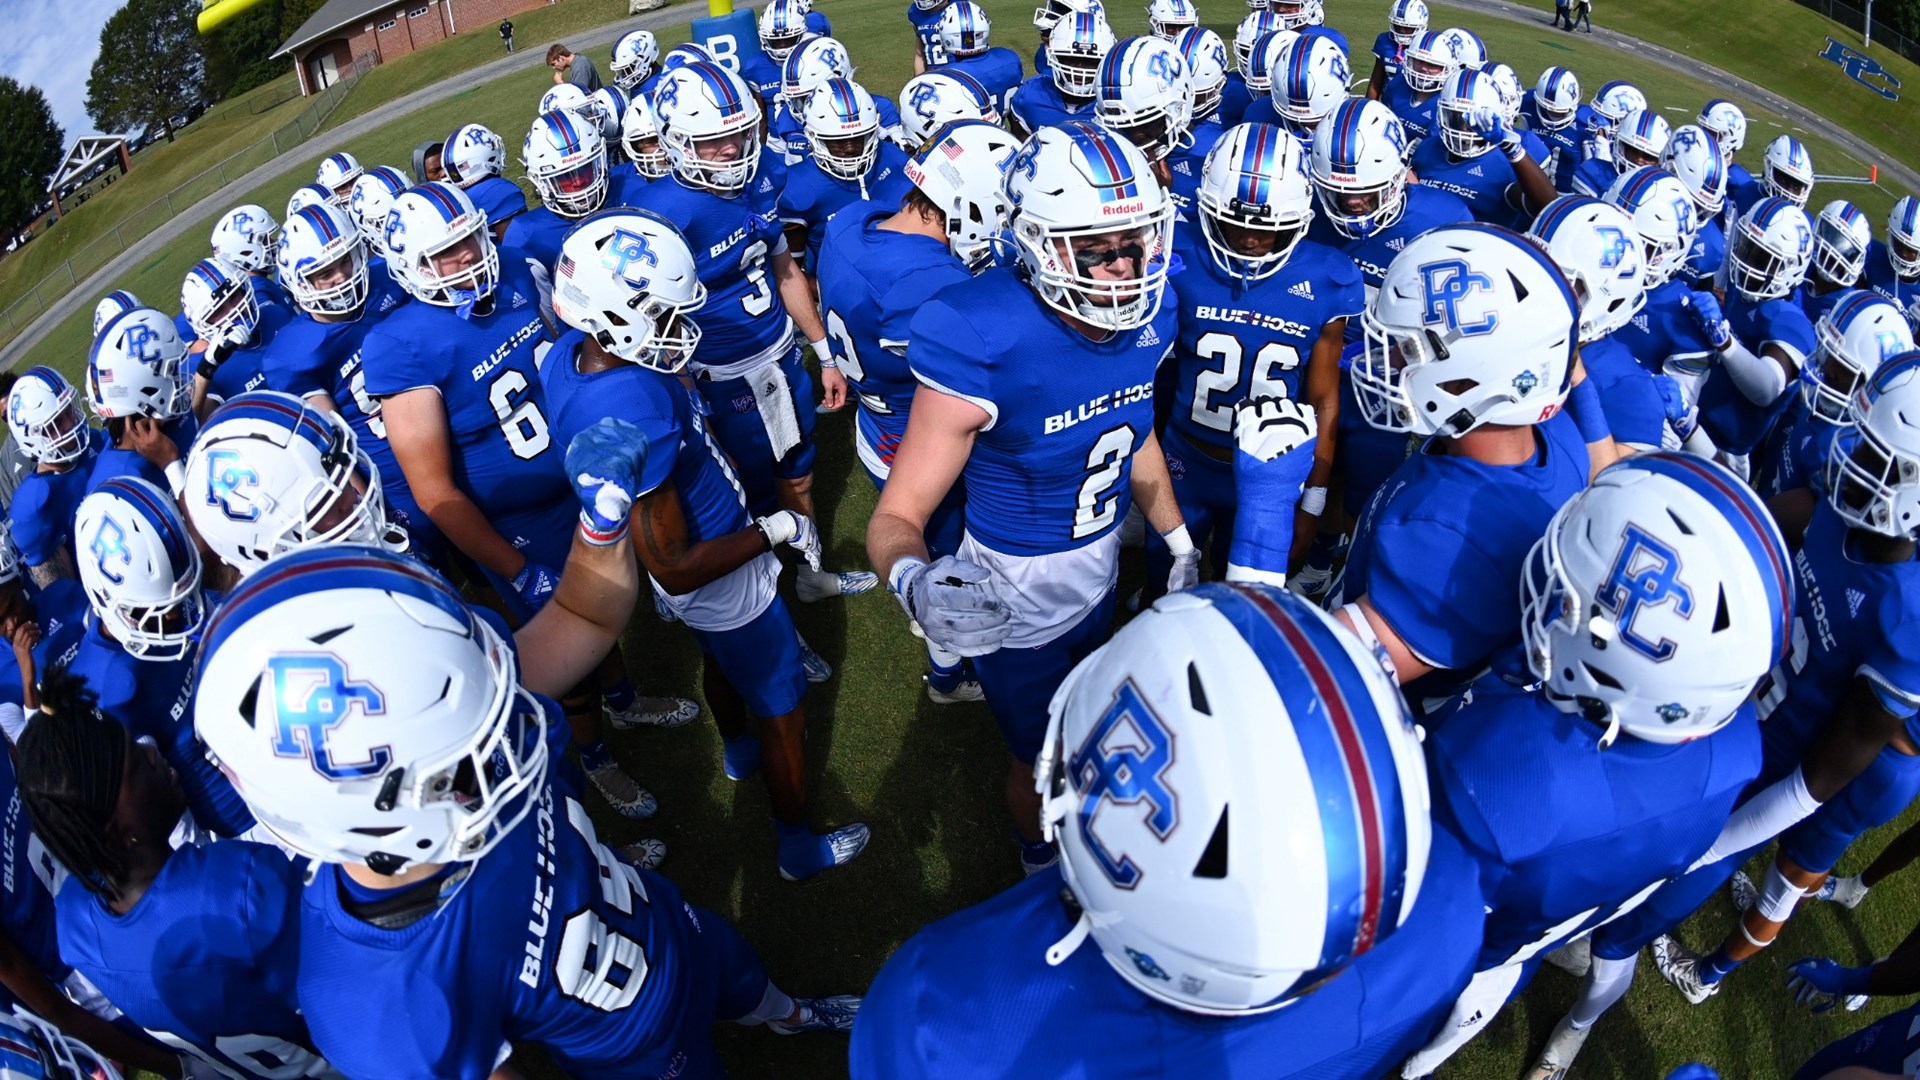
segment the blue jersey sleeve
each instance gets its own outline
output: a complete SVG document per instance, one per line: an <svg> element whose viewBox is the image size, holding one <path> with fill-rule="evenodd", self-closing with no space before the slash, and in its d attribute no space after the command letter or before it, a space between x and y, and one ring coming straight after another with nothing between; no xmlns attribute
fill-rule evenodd
<svg viewBox="0 0 1920 1080"><path fill-rule="evenodd" d="M1365 593L1373 607L1421 660L1440 669L1472 668L1515 634L1519 622L1514 582L1498 580L1487 559L1476 552L1471 538L1452 527L1452 523L1415 517L1381 521L1374 533ZM1447 566L1448 573L1435 574L1435 566Z"/></svg>
<svg viewBox="0 0 1920 1080"><path fill-rule="evenodd" d="M16 490L9 512L12 539L26 566L38 566L46 564L56 556L70 536L72 522L49 510L49 501L54 489L53 475L35 472L28 475ZM84 462L75 468L86 468Z"/></svg>
<svg viewBox="0 0 1920 1080"><path fill-rule="evenodd" d="M1372 51L1372 55L1389 65L1397 63L1400 53L1400 45L1390 31L1382 31L1377 36Z"/></svg>
<svg viewBox="0 0 1920 1080"><path fill-rule="evenodd" d="M1859 674L1866 679L1880 705L1891 715L1910 720L1920 713L1920 613L1908 612L1897 594L1881 600L1884 607L1899 607L1883 616L1884 633L1879 634L1860 664Z"/></svg>
<svg viewBox="0 0 1920 1080"><path fill-rule="evenodd" d="M937 297L919 309L910 321L908 362L916 379L927 386L975 404L989 415L986 431L997 421L999 412L993 393L993 379L997 350L990 349L974 327L972 318Z"/></svg>

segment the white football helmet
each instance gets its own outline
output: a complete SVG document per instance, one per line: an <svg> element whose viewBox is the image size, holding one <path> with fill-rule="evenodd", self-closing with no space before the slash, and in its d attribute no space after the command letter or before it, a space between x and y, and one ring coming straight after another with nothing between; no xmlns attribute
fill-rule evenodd
<svg viewBox="0 0 1920 1080"><path fill-rule="evenodd" d="M661 128L661 139L677 177L689 184L728 196L746 189L757 173L760 158L762 113L759 102L742 79L721 65L696 63L663 74L652 104ZM816 39L789 55L788 70L807 60L817 42L824 41L845 52L833 39Z"/></svg>
<svg viewBox="0 0 1920 1080"><path fill-rule="evenodd" d="M1803 208L1808 204L1815 177L1810 155L1796 138L1784 134L1775 138L1765 149L1762 164L1761 185L1768 194L1789 200Z"/></svg>
<svg viewBox="0 0 1920 1080"><path fill-rule="evenodd" d="M1649 166L1622 172L1603 195L1604 200L1626 212L1631 217L1643 244L1645 260L1644 286L1650 291L1666 282L1683 267L1696 232L1697 222L1692 196L1684 184L1661 168Z"/></svg>
<svg viewBox="0 0 1920 1080"><path fill-rule="evenodd" d="M1482 74L1493 85L1501 100L1502 115L1510 127L1516 124L1523 102L1524 90L1518 73L1508 63L1488 63L1482 70Z"/></svg>
<svg viewBox="0 0 1920 1080"><path fill-rule="evenodd" d="M0 1013L0 1080L124 1080L121 1069L87 1044L34 1015L19 1005L14 1005L12 1014Z"/></svg>
<svg viewBox="0 0 1920 1080"><path fill-rule="evenodd" d="M36 365L20 375L7 399L7 428L24 454L36 462L56 466L76 461L87 453L90 443L88 425L80 411L75 390L66 378L50 367Z"/></svg>
<svg viewBox="0 0 1920 1080"><path fill-rule="evenodd" d="M1613 127L1614 161L1617 167L1622 170L1659 164L1671 137L1671 126L1667 120L1651 108L1644 108L1630 113Z"/></svg>
<svg viewBox="0 0 1920 1080"><path fill-rule="evenodd" d="M758 17L758 37L762 51L775 64L782 64L807 34L805 14L793 0L771 0L761 10Z"/></svg>
<svg viewBox="0 0 1920 1080"><path fill-rule="evenodd" d="M1849 422L1849 411L1857 393L1885 363L1916 348L1913 333L1899 306L1867 288L1845 291L1814 325L1818 349L1800 371L1800 394L1809 412L1836 425Z"/></svg>
<svg viewBox="0 0 1920 1080"><path fill-rule="evenodd" d="M1061 872L1083 915L1071 934L1047 952L1056 964L1091 936L1115 971L1142 995L1187 1012L1227 1017L1265 1013L1295 1001L1396 932L1416 907L1432 837L1425 764L1418 736L1392 678L1362 644L1327 614L1280 588L1210 584L1164 597L1075 668L1051 700L1049 727L1034 769L1044 835L1059 842ZM1349 758L1331 750L1337 743L1353 748Z"/></svg>
<svg viewBox="0 0 1920 1080"><path fill-rule="evenodd" d="M963 58L976 56L986 53L990 47L991 20L985 8L968 0L952 0L942 13L938 25L938 32L943 47L949 56ZM1187 0L1177 0L1184 4Z"/></svg>
<svg viewBox="0 0 1920 1080"><path fill-rule="evenodd" d="M343 208L350 194L353 182L365 171L353 154L346 152L336 152L323 159L317 169L316 183L329 191L329 200Z"/></svg>
<svg viewBox="0 0 1920 1080"><path fill-rule="evenodd" d="M650 104L644 96L635 94L629 103L622 125L623 150L643 178L657 179L667 176L671 171L671 162L661 141L659 124Z"/></svg>
<svg viewBox="0 0 1920 1080"><path fill-rule="evenodd" d="M1478 70L1462 67L1450 76L1441 91L1437 108L1438 133L1449 153L1459 159L1476 158L1494 149L1494 144L1473 124L1473 115L1482 108L1498 113L1503 107L1501 96L1494 83Z"/></svg>
<svg viewBox="0 0 1920 1080"><path fill-rule="evenodd" d="M1255 64L1256 47L1262 39L1280 29L1278 19L1263 4L1243 18L1236 28L1233 41L1235 69L1244 79L1250 77Z"/></svg>
<svg viewBox="0 0 1920 1080"><path fill-rule="evenodd" d="M1920 276L1920 199L1908 194L1897 201L1890 212L1886 229L1887 235L1886 245L1890 261L1898 278L1908 281Z"/></svg>
<svg viewBox="0 0 1920 1080"><path fill-rule="evenodd" d="M1565 67L1551 66L1543 70L1536 83L1534 93L1534 111L1542 126L1548 131L1556 131L1566 127L1575 120L1581 100L1581 88L1577 75Z"/></svg>
<svg viewBox="0 0 1920 1080"><path fill-rule="evenodd" d="M523 147L523 162L529 179L544 204L555 213L568 218L581 218L599 209L605 200L610 180L606 144L601 129L585 117L563 110L540 114L530 129Z"/></svg>
<svg viewBox="0 0 1920 1080"><path fill-rule="evenodd" d="M1187 67L1189 82L1193 92L1192 118L1199 119L1210 116L1218 109L1228 78L1228 56L1225 44L1218 34L1204 27L1194 27L1180 32L1174 41Z"/></svg>
<svg viewBox="0 0 1920 1080"><path fill-rule="evenodd" d="M108 479L82 499L75 516L74 536L80 580L95 616L129 654L145 661L173 661L189 656L204 622L205 611L200 592L202 568L199 553L170 495L135 475Z"/></svg>
<svg viewBox="0 0 1920 1080"><path fill-rule="evenodd" d="M241 346L250 341L259 321L259 307L252 287L245 272L214 256L200 261L189 270L183 281L181 295L182 310L189 324L200 338L214 344Z"/></svg>
<svg viewBox="0 0 1920 1080"><path fill-rule="evenodd" d="M412 297L436 306L458 307L479 302L492 295L500 279L499 255L484 213L476 209L462 188L442 182L427 182L410 189L397 200L388 220L386 239L388 270Z"/></svg>
<svg viewBox="0 0 1920 1080"><path fill-rule="evenodd" d="M949 249L976 274L992 260L996 241L1006 233L1009 204L1002 186L1010 163L1021 143L1001 127L980 120L958 120L945 125L909 159L904 171L909 179L944 215Z"/></svg>
<svg viewBox="0 0 1920 1080"><path fill-rule="evenodd" d="M286 217L290 217L304 207L321 203L333 203L331 192L317 183L298 187L289 198L286 210Z"/></svg>
<svg viewBox="0 0 1920 1080"><path fill-rule="evenodd" d="M1251 60L1243 77L1247 90L1256 98L1271 97L1275 77L1282 73L1284 57L1292 45L1300 39L1300 32L1292 30L1276 30L1263 34L1254 44Z"/></svg>
<svg viewBox="0 0 1920 1080"><path fill-rule="evenodd" d="M442 144L442 166L448 181L467 189L485 178L503 176L506 164L506 152L504 142L498 134L481 124L471 123L457 128Z"/></svg>
<svg viewBox="0 0 1920 1080"><path fill-rule="evenodd" d="M1560 269L1536 245L1505 229L1482 225L1453 225L1435 229L1410 242L1393 261L1362 319L1366 351L1351 364L1352 388L1364 419L1378 429L1455 437L1487 424L1526 426L1544 422L1560 409L1569 388L1578 337L1579 306Z"/></svg>
<svg viewBox="0 0 1920 1080"><path fill-rule="evenodd" d="M1813 272L1829 284L1850 287L1859 283L1866 264L1867 250L1872 238L1870 225L1865 214L1847 200L1837 199L1826 204L1816 217L1814 227L1815 244Z"/></svg>
<svg viewBox="0 0 1920 1080"><path fill-rule="evenodd" d="M369 547L342 545L287 554L235 588L207 628L194 707L194 728L257 819L288 849L321 862L364 864L389 875L415 864L478 860L522 821L540 798L549 763L544 709L516 680L513 649L443 579L408 557Z"/></svg>
<svg viewBox="0 0 1920 1080"><path fill-rule="evenodd" d="M256 204L244 204L231 210L216 223L211 238L212 254L245 271L255 273L266 271L273 265L279 225L266 209Z"/></svg>
<svg viewBox="0 0 1920 1080"><path fill-rule="evenodd" d="M620 146L622 134L621 125L630 100L629 95L616 86L607 85L597 90L590 96L587 118L598 123L604 142L609 148Z"/></svg>
<svg viewBox="0 0 1920 1080"><path fill-rule="evenodd" d="M781 96L787 101L789 109L796 113L813 91L832 78L852 78L854 70L849 52L844 44L831 37L816 37L804 41L788 58L782 69ZM656 89L656 114L661 113Z"/></svg>
<svg viewBox="0 0 1920 1080"><path fill-rule="evenodd" d="M210 415L189 450L182 503L198 535L217 558L246 576L261 570L274 556L303 548L348 543L405 547L405 534L387 522L379 472L344 419L335 411L313 408L302 399L279 391L257 390L235 396Z"/></svg>
<svg viewBox="0 0 1920 1080"><path fill-rule="evenodd" d="M1529 664L1554 706L1605 727L1599 746L1611 746L1620 731L1650 743L1677 744L1710 735L1727 724L1787 649L1793 619L1794 583L1788 549L1764 503L1734 474L1706 457L1656 451L1632 456L1605 469L1557 512L1530 554L1521 585L1524 635Z"/></svg>
<svg viewBox="0 0 1920 1080"><path fill-rule="evenodd" d="M1033 26L1045 38L1056 24L1066 17L1080 13L1097 12L1104 18L1103 0L1044 0L1043 4L1035 9L1032 19ZM1264 0L1259 0L1260 4L1264 8ZM1249 0L1250 7L1255 0Z"/></svg>
<svg viewBox="0 0 1920 1080"><path fill-rule="evenodd" d="M1702 224L1719 216L1724 206L1727 179L1724 155L1717 139L1696 125L1685 125L1673 131L1660 160L1661 167L1679 179L1687 188L1695 203L1697 223Z"/></svg>
<svg viewBox="0 0 1920 1080"><path fill-rule="evenodd" d="M617 85L631 94L635 93L644 82L654 74L660 59L660 52L655 34L651 31L642 29L627 32L615 44L609 69Z"/></svg>
<svg viewBox="0 0 1920 1080"><path fill-rule="evenodd" d="M1153 35L1171 41L1175 40L1185 29L1199 26L1199 13L1191 0L1151 0L1148 7L1148 19L1150 31Z"/></svg>
<svg viewBox="0 0 1920 1080"><path fill-rule="evenodd" d="M1579 339L1583 344L1601 339L1624 326L1645 305L1644 252L1632 219L1618 207L1596 199L1575 195L1562 196L1542 210L1530 227L1528 235L1541 243L1567 278L1580 309Z"/></svg>
<svg viewBox="0 0 1920 1080"><path fill-rule="evenodd" d="M304 209L288 219L279 253L278 278L302 312L323 315L346 315L360 310L369 295L368 241L351 215L327 203Z"/></svg>
<svg viewBox="0 0 1920 1080"><path fill-rule="evenodd" d="M1452 31L1430 31L1423 33L1406 47L1402 75L1408 86L1417 93L1439 92L1461 65L1461 59L1457 50L1462 39L1448 36Z"/></svg>
<svg viewBox="0 0 1920 1080"><path fill-rule="evenodd" d="M1785 199L1771 196L1758 200L1738 219L1727 238L1725 273L1728 288L1754 302L1786 296L1803 283L1812 261L1813 235L1807 215L1797 204Z"/></svg>
<svg viewBox="0 0 1920 1080"><path fill-rule="evenodd" d="M536 113L565 111L581 117L591 110L589 94L580 87L571 83L559 83L542 93Z"/></svg>
<svg viewBox="0 0 1920 1080"><path fill-rule="evenodd" d="M1726 158L1730 161L1739 150L1743 148L1747 125L1744 113L1736 103L1722 99L1715 99L1708 102L1697 117L1697 124L1717 139Z"/></svg>
<svg viewBox="0 0 1920 1080"><path fill-rule="evenodd" d="M1825 463L1825 485L1829 503L1847 525L1890 537L1913 537L1920 528L1920 354L1909 354L1887 362L1858 390L1849 414L1851 425L1839 428Z"/></svg>
<svg viewBox="0 0 1920 1080"><path fill-rule="evenodd" d="M700 340L700 329L691 315L703 305L708 293L699 278L690 247L677 227L650 212L618 209L597 216L570 231L562 245L553 299L555 313L563 323L588 335L615 358L670 375L682 372Z"/></svg>
<svg viewBox="0 0 1920 1080"><path fill-rule="evenodd" d="M1082 100L1094 98L1100 63L1115 46L1116 39L1103 14L1091 11L1061 19L1048 34L1047 50L1051 63L1051 76L1056 89L1065 97Z"/></svg>
<svg viewBox="0 0 1920 1080"><path fill-rule="evenodd" d="M807 100L800 116L813 161L828 175L844 180L861 181L877 161L880 143L880 126L876 105L870 93L858 84L846 79L833 79L818 88Z"/></svg>
<svg viewBox="0 0 1920 1080"><path fill-rule="evenodd" d="M1486 48L1482 39L1473 31L1457 27L1441 31L1446 47L1452 51L1459 67L1481 70L1486 65L1488 57Z"/></svg>
<svg viewBox="0 0 1920 1080"><path fill-rule="evenodd" d="M1394 41L1403 48L1412 44L1419 36L1427 31L1429 23L1429 12L1424 0L1395 0L1389 12L1389 32Z"/></svg>
<svg viewBox="0 0 1920 1080"><path fill-rule="evenodd" d="M1211 253L1222 269L1250 283L1267 277L1283 266L1305 235L1313 216L1313 192L1306 170L1306 151L1293 135L1273 124L1238 124L1217 141L1206 157L1196 198L1201 229ZM1267 250L1258 250L1264 239Z"/></svg>
<svg viewBox="0 0 1920 1080"><path fill-rule="evenodd" d="M99 333L113 318L126 311L144 306L135 295L127 291L118 289L110 292L99 301L94 310L91 334L96 337Z"/></svg>
<svg viewBox="0 0 1920 1080"><path fill-rule="evenodd" d="M1012 240L1035 291L1047 305L1092 326L1108 330L1131 330L1147 324L1158 310L1165 289L1171 255L1173 204L1144 155L1133 145L1092 124L1076 121L1043 129L1030 137L1010 164L1006 183ZM1118 261L1132 262L1133 274L1118 279L1093 272ZM1083 251L1083 246L1102 245L1098 252Z"/></svg>
<svg viewBox="0 0 1920 1080"><path fill-rule="evenodd" d="M962 71L938 69L914 77L903 86L900 97L900 111L902 126L909 141L916 147L922 145L948 123L963 120L981 120L993 124L1000 124L1000 114L993 106L989 94L976 79Z"/></svg>
<svg viewBox="0 0 1920 1080"><path fill-rule="evenodd" d="M393 166L379 166L368 170L355 182L348 207L362 235L378 255L384 257L385 227L395 200L412 185L411 178Z"/></svg>
<svg viewBox="0 0 1920 1080"><path fill-rule="evenodd" d="M1351 72L1345 52L1331 39L1318 35L1300 37L1291 42L1270 71L1272 106L1294 134L1303 139L1311 138L1312 131L1347 97Z"/></svg>
<svg viewBox="0 0 1920 1080"><path fill-rule="evenodd" d="M1309 172L1322 211L1337 231L1353 239L1371 236L1395 224L1404 209L1407 178L1406 139L1400 121L1387 105L1364 98L1350 98L1314 131L1310 146Z"/></svg>
<svg viewBox="0 0 1920 1080"><path fill-rule="evenodd" d="M1184 61L1175 45L1157 36L1129 37L1105 56L1100 69L1094 116L1101 125L1135 144L1153 162L1192 144L1190 126L1194 99Z"/></svg>
<svg viewBox="0 0 1920 1080"><path fill-rule="evenodd" d="M1633 113L1648 109L1649 103L1644 93L1635 86L1622 80L1614 80L1601 85L1590 105L1597 119L1596 133L1609 132Z"/></svg>
<svg viewBox="0 0 1920 1080"><path fill-rule="evenodd" d="M191 409L191 387L186 371L187 343L181 340L172 320L153 308L138 308L117 318L104 329L90 348L86 376L86 391L90 408L102 421L143 416L165 423L186 415Z"/></svg>

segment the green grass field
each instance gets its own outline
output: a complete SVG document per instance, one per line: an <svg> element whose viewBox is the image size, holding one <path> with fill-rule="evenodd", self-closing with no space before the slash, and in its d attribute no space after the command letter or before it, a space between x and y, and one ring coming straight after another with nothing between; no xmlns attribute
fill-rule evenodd
<svg viewBox="0 0 1920 1080"><path fill-rule="evenodd" d="M660 816L639 824L600 815L603 839L616 843L657 835L673 847L665 869L693 900L736 919L784 987L802 995L864 989L892 950L921 925L1001 890L1018 876L1000 793L1005 754L983 706L931 706L919 688L924 656L892 599L878 593L842 602L793 606L803 633L840 671L808 698L817 823L865 820L875 829L872 846L854 865L797 886L778 880L766 796L758 784L733 785L721 774L718 737L705 721L677 731L616 736L616 752L660 798ZM1730 1079L1785 1076L1819 1046L1891 1008L1880 1004L1861 1015L1815 1017L1794 1009L1784 991L1784 965L1806 954L1830 953L1853 962L1887 950L1905 934L1920 899L1920 880L1893 880L1854 913L1814 906L1788 927L1780 944L1735 976L1721 996L1691 1009L1643 963L1639 984L1590 1041L1575 1075L1642 1080L1690 1059L1713 1063ZM1455 21L1483 33L1495 57L1512 63L1529 79L1548 62L1571 65L1591 87L1610 77L1634 79L1678 121L1719 90L1559 32L1435 8L1434 25ZM471 89L347 145L365 162L405 162L416 141L465 121L484 121L516 146L549 79L538 69ZM1441 1075L1478 1079L1519 1076L1572 998L1574 981L1550 969ZM851 453L848 416L822 417L816 496L833 566L864 566L864 527L875 497ZM897 0L827 0L822 6L861 62L861 81L891 94L910 72L910 37ZM743 1077L827 1077L844 1073L844 1039L787 1038L727 1028L717 1035L732 1072ZM687 634L642 613L631 632L627 654L634 677L646 691L698 694L699 657ZM135 270L120 285L152 298L171 298L186 267L201 254L198 225L187 240ZM84 357L88 319L83 313L62 326L32 357L75 374ZM1333 0L1329 15L1360 51L1369 45L1385 11L1375 0ZM991 0L1000 42L1031 52L1030 5ZM447 76L434 49L379 69L397 84L424 85ZM312 158L249 197L277 209L332 145L315 140ZM1730 924L1730 906L1718 899L1684 930L1691 945L1711 945ZM1893 193L1847 188L1878 222ZM1869 836L1841 867L1856 872L1884 842L1885 832ZM1145 15L1132 3L1113 12L1122 33L1142 30ZM1753 108L1755 155L1780 120ZM1815 138L1812 149L1823 171L1837 171L1838 150ZM520 1062L536 1078L556 1075L529 1052ZM1139 581L1139 567L1129 560L1122 589ZM590 50L604 72L608 49ZM1831 94L1854 92L1838 79Z"/></svg>

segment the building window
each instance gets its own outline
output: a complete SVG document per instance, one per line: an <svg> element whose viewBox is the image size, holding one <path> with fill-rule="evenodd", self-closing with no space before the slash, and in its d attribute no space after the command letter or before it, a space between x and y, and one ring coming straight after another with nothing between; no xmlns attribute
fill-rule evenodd
<svg viewBox="0 0 1920 1080"><path fill-rule="evenodd" d="M428 13L428 6L423 5L418 7L410 9L407 13L409 18L417 18Z"/></svg>
<svg viewBox="0 0 1920 1080"><path fill-rule="evenodd" d="M395 27L397 23L397 19L389 19L377 24L376 31L384 31L389 30Z"/></svg>

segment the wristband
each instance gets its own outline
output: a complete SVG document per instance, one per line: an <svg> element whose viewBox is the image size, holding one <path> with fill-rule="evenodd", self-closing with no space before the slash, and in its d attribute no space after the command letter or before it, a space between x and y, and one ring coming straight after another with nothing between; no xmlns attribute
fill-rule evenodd
<svg viewBox="0 0 1920 1080"><path fill-rule="evenodd" d="M1589 444L1599 442L1611 437L1611 431L1597 390L1591 380L1587 380L1572 388L1566 399L1566 410L1571 416L1583 442Z"/></svg>
<svg viewBox="0 0 1920 1080"><path fill-rule="evenodd" d="M176 500L180 499L185 489L186 477L184 463L178 459L168 464L163 471L170 495Z"/></svg>
<svg viewBox="0 0 1920 1080"><path fill-rule="evenodd" d="M1304 487L1298 505L1298 509L1314 517L1320 517L1324 512L1328 496L1328 489L1324 486L1313 487Z"/></svg>
<svg viewBox="0 0 1920 1080"><path fill-rule="evenodd" d="M1183 523L1160 535L1171 553L1176 558L1183 557L1192 553L1196 550L1186 525Z"/></svg>
<svg viewBox="0 0 1920 1080"><path fill-rule="evenodd" d="M888 574L888 588L897 596L903 592L906 579L919 569L928 565L924 559L914 556L903 556L895 562Z"/></svg>
<svg viewBox="0 0 1920 1080"><path fill-rule="evenodd" d="M809 342L809 347L817 358L820 367L824 370L830 370L838 367L838 362L833 357L827 340L824 338L817 341Z"/></svg>
<svg viewBox="0 0 1920 1080"><path fill-rule="evenodd" d="M628 522L624 521L614 529L603 531L596 527L589 515L583 510L580 515L580 532L583 539L591 546L601 547L610 546L617 543L626 536L629 530Z"/></svg>

